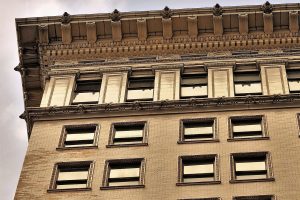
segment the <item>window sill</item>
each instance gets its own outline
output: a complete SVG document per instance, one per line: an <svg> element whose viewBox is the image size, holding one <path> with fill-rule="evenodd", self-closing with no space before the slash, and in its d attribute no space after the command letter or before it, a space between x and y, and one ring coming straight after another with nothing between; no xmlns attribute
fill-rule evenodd
<svg viewBox="0 0 300 200"><path fill-rule="evenodd" d="M186 141L177 141L177 144L187 144L202 143L210 143L219 142L219 139L209 139L205 140L200 140Z"/></svg>
<svg viewBox="0 0 300 200"><path fill-rule="evenodd" d="M48 189L47 191L48 193L63 192L70 192L85 191L90 191L93 189L89 188L71 188L67 189Z"/></svg>
<svg viewBox="0 0 300 200"><path fill-rule="evenodd" d="M100 187L100 190L108 190L123 189L132 189L141 188L145 188L145 185L130 185L126 186L104 186Z"/></svg>
<svg viewBox="0 0 300 200"><path fill-rule="evenodd" d="M237 183L245 183L260 182L271 182L275 181L275 178L267 178L265 179L254 179L240 180L230 180L229 183L234 183L232 184Z"/></svg>
<svg viewBox="0 0 300 200"><path fill-rule="evenodd" d="M73 150L89 149L96 149L99 147L97 146L83 146L81 147L57 147L56 150L58 151Z"/></svg>
<svg viewBox="0 0 300 200"><path fill-rule="evenodd" d="M148 146L148 143L138 143L134 144L110 144L105 146L108 148L112 148L127 147L135 147L144 146Z"/></svg>
<svg viewBox="0 0 300 200"><path fill-rule="evenodd" d="M180 182L176 183L176 186L184 186L199 185L210 185L217 184L221 184L221 181L206 181L204 182L186 182L186 183L184 182Z"/></svg>
<svg viewBox="0 0 300 200"><path fill-rule="evenodd" d="M228 142L243 141L248 141L263 140L268 140L271 138L267 136L264 137L260 137L252 138L231 138L227 139Z"/></svg>

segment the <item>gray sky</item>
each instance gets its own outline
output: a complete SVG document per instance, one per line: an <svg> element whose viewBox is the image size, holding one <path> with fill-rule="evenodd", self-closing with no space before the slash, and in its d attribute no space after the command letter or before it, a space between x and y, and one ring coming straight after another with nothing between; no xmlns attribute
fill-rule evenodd
<svg viewBox="0 0 300 200"><path fill-rule="evenodd" d="M37 0L0 0L1 9L0 16L0 42L1 46L0 51L0 66L1 70L0 77L0 90L1 94L0 101L0 170L0 199L7 200L13 199L21 169L27 146L27 138L25 122L17 117L24 111L20 74L16 72L12 69L19 63L17 51L17 43L14 18L27 17L47 16L52 15L60 15L65 11L71 14L78 14L97 13L110 12L116 8L121 11L161 10L166 5L171 8L183 8L206 7L211 7L217 3L219 3L223 6L245 5L254 4L262 4L266 1L256 0L240 0L238 1L230 0L175 0L88 0L84 1L80 0L49 0L45 1ZM298 3L300 0L274 0L270 3Z"/></svg>

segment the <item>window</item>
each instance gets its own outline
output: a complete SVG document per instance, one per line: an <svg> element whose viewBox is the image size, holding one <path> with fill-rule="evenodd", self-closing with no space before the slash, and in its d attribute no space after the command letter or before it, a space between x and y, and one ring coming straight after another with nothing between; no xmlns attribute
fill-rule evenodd
<svg viewBox="0 0 300 200"><path fill-rule="evenodd" d="M216 126L215 119L213 118L209 118L205 119L186 119L181 121L181 126L179 142L177 143L184 143L203 142L216 141Z"/></svg>
<svg viewBox="0 0 300 200"><path fill-rule="evenodd" d="M83 80L77 80L76 82L76 86L74 92L74 96L73 100L72 105L83 104L98 104L100 91L101 84L101 80L97 79L93 80L87 80L81 79Z"/></svg>
<svg viewBox="0 0 300 200"><path fill-rule="evenodd" d="M143 159L127 159L125 160L112 160L106 161L105 175L104 176L103 187L100 188L102 189L117 188L129 188L144 187L145 160Z"/></svg>
<svg viewBox="0 0 300 200"><path fill-rule="evenodd" d="M116 123L112 124L111 133L110 139L108 147L113 146L128 146L139 145L139 146L148 144L147 143L146 139L147 133L147 128L145 120L140 122L130 122Z"/></svg>
<svg viewBox="0 0 300 200"><path fill-rule="evenodd" d="M182 74L181 77L181 98L185 98L198 97L206 97L208 96L207 87L207 75L206 73L204 74Z"/></svg>
<svg viewBox="0 0 300 200"><path fill-rule="evenodd" d="M300 69L289 69L288 71L287 69L287 74L289 89L290 93L300 93Z"/></svg>
<svg viewBox="0 0 300 200"><path fill-rule="evenodd" d="M128 101L151 101L153 100L154 82L154 76L147 76L143 77L137 76L138 77L131 76L133 77L129 77L128 81L127 100Z"/></svg>
<svg viewBox="0 0 300 200"><path fill-rule="evenodd" d="M272 177L270 158L270 157L269 153L265 152L258 152L256 153L244 153L232 154L231 157L231 162L233 170L232 173L232 178L231 182L240 182L259 181L274 180Z"/></svg>
<svg viewBox="0 0 300 200"><path fill-rule="evenodd" d="M77 162L57 163L54 167L54 169L51 182L49 191L66 190L74 189L78 190L91 189L91 181L93 166L93 162L91 161L83 161L81 162Z"/></svg>
<svg viewBox="0 0 300 200"><path fill-rule="evenodd" d="M81 125L67 125L63 127L62 135L60 141L59 148L67 149L68 148L92 147L95 147L97 144L98 126L99 125L93 124L85 124Z"/></svg>
<svg viewBox="0 0 300 200"><path fill-rule="evenodd" d="M219 178L218 170L217 168L218 162L217 155L198 155L194 156L185 156L179 157L179 179L177 185L182 185L203 184L213 184L220 183Z"/></svg>
<svg viewBox="0 0 300 200"><path fill-rule="evenodd" d="M234 139L235 140L241 140L262 139L268 139L267 133L265 129L265 123L264 116L238 116L234 117L231 117L230 120L230 126L229 124L230 130L230 140Z"/></svg>
<svg viewBox="0 0 300 200"><path fill-rule="evenodd" d="M253 95L261 95L262 93L262 88L261 84L260 73L257 71L247 71L243 72L242 71L238 72L234 72L234 82L235 94L236 96Z"/></svg>
<svg viewBox="0 0 300 200"><path fill-rule="evenodd" d="M275 200L275 199L274 195L259 195L257 196L247 196L233 197L233 200Z"/></svg>

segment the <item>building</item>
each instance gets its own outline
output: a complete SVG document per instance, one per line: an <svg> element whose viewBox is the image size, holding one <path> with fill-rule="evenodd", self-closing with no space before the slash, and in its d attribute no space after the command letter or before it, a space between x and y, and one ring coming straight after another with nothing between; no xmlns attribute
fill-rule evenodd
<svg viewBox="0 0 300 200"><path fill-rule="evenodd" d="M64 12L63 16L16 19L20 63L14 70L21 72L24 94L25 112L20 116L26 120L28 128L29 145L16 193L15 199L70 199L149 200L196 199L217 200L296 200L300 198L300 140L299 136L300 90L300 39L299 34L300 4L284 4L272 5L267 2L261 6L222 7L218 4L212 8L202 8L173 10L167 7L160 11L134 12L120 12L116 10L109 14L72 15Z"/></svg>

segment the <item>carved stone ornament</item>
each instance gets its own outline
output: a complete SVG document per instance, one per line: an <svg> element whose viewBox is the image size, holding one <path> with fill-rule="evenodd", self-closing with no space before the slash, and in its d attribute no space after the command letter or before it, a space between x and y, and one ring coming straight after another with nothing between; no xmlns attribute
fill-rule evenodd
<svg viewBox="0 0 300 200"><path fill-rule="evenodd" d="M221 16L223 12L223 10L221 6L217 3L213 8L212 11L213 11L213 15L216 16Z"/></svg>
<svg viewBox="0 0 300 200"><path fill-rule="evenodd" d="M272 13L273 7L271 3L267 1L261 6L261 10L265 13L268 14Z"/></svg>
<svg viewBox="0 0 300 200"><path fill-rule="evenodd" d="M172 12L170 8L166 6L163 10L162 13L162 17L165 19L171 18L172 14Z"/></svg>
<svg viewBox="0 0 300 200"><path fill-rule="evenodd" d="M121 17L120 13L116 8L110 15L111 20L114 21L120 21Z"/></svg>
<svg viewBox="0 0 300 200"><path fill-rule="evenodd" d="M62 24L66 24L70 23L71 19L71 15L69 13L65 12L64 13L61 18L61 22Z"/></svg>

